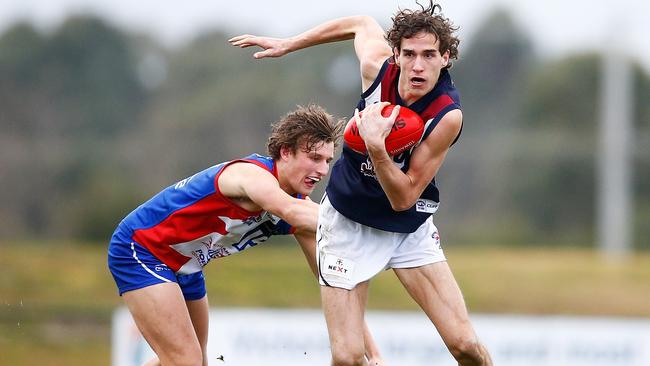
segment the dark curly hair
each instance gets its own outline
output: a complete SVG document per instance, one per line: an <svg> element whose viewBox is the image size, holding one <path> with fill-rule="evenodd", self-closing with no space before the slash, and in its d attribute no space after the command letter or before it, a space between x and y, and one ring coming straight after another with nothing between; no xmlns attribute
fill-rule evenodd
<svg viewBox="0 0 650 366"><path fill-rule="evenodd" d="M305 152L309 152L318 147L319 143L324 143L334 142L335 148L338 146L344 125L344 120L335 121L332 115L328 114L324 108L314 104L310 104L307 106L298 106L294 111L290 112L272 125L272 131L267 142L267 150L269 155L276 160L280 158L280 152L282 147L289 147L294 154L299 147Z"/></svg>
<svg viewBox="0 0 650 366"><path fill-rule="evenodd" d="M430 0L428 7L425 7L417 1L415 2L420 6L421 10L400 9L392 19L394 25L388 31L385 37L391 47L401 51L401 41L405 38L410 38L421 32L431 33L435 35L439 41L440 47L440 53L443 54L448 51L450 59L458 59L458 46L460 41L454 34L459 28L443 15L441 6ZM445 67L446 68L451 67L451 62Z"/></svg>

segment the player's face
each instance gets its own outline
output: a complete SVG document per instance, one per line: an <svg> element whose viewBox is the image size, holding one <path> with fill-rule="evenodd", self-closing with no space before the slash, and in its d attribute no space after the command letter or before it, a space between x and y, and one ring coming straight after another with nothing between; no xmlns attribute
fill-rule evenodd
<svg viewBox="0 0 650 366"><path fill-rule="evenodd" d="M421 32L410 38L404 38L401 42L401 50L394 49L395 59L401 71L398 83L398 89L401 99L409 105L416 101L434 88L438 80L442 68L447 65L449 58L448 52L441 54L439 50L439 42L437 38L434 34Z"/></svg>
<svg viewBox="0 0 650 366"><path fill-rule="evenodd" d="M329 163L333 160L334 150L334 146L333 142L323 142L318 144L309 152L305 152L303 148L299 148L295 153L289 152L285 155L287 171L286 177L289 187L287 187L291 192L287 193L299 193L305 195L309 195L313 190L318 182L320 182L327 174L329 170Z"/></svg>

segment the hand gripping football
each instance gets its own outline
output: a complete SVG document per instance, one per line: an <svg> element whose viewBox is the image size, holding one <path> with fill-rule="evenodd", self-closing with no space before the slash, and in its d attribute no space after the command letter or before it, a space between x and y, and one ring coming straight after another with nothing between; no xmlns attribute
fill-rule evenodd
<svg viewBox="0 0 650 366"><path fill-rule="evenodd" d="M418 114L404 106L400 106L400 110L391 130L385 141L386 150L390 156L397 155L403 152L410 149L419 142L424 130L424 122ZM344 143L354 151L364 154L367 152L365 143L361 137L354 116L353 116L346 126L344 133ZM388 105L382 111L382 116L388 117L396 105ZM362 112L358 113L361 117Z"/></svg>

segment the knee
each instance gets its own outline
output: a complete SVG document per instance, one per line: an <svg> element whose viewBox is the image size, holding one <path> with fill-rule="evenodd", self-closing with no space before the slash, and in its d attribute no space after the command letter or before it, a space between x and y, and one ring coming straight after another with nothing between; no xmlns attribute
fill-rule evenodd
<svg viewBox="0 0 650 366"><path fill-rule="evenodd" d="M197 354L193 353L192 354L187 357L188 358L183 358L175 361L172 365L185 366L202 366L204 365L202 352Z"/></svg>
<svg viewBox="0 0 650 366"><path fill-rule="evenodd" d="M187 347L181 352L176 352L168 358L170 365L181 366L204 366L204 356L202 351L200 347ZM162 364L163 365L167 364L164 361Z"/></svg>
<svg viewBox="0 0 650 366"><path fill-rule="evenodd" d="M471 361L477 364L483 364L482 361L483 358L481 350L483 348L476 337L464 337L456 340L452 343L448 345L449 350L455 359L461 364L465 361Z"/></svg>

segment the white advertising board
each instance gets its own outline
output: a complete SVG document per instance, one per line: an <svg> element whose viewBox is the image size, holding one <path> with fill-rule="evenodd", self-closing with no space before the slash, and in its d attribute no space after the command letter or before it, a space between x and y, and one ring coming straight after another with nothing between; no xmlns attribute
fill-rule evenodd
<svg viewBox="0 0 650 366"><path fill-rule="evenodd" d="M472 319L480 338L491 352L495 365L512 366L650 366L650 319L627 319L551 316L525 316L473 315ZM219 309L211 309L208 351L210 365L258 366L263 365L281 365L288 366L319 365L326 366L331 364L327 333L322 313L318 310L284 309ZM402 366L453 366L457 365L445 347L430 321L420 312L388 312L368 311L367 321L388 364ZM154 355L136 328L128 311L121 307L114 313L112 343L112 366L138 366Z"/></svg>

